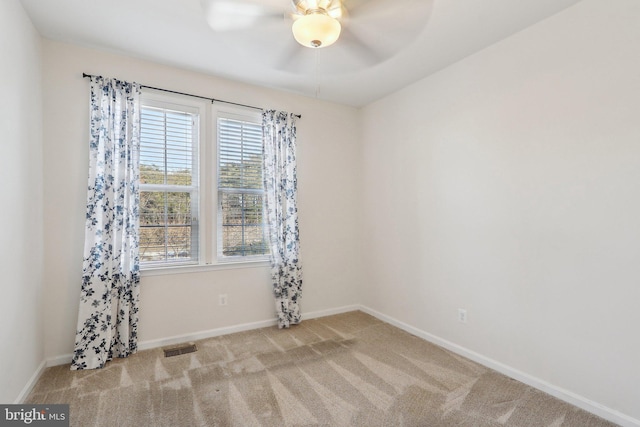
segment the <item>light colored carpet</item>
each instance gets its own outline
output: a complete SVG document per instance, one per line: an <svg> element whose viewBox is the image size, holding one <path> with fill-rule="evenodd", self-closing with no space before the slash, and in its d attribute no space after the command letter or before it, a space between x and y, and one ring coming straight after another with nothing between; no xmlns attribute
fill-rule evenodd
<svg viewBox="0 0 640 427"><path fill-rule="evenodd" d="M288 330L266 328L197 341L198 352L165 358L162 349L143 351L126 359L113 360L102 370L70 371L69 365L47 368L25 403L41 404L69 403L71 425L80 427L97 426L278 426L491 426L600 427L615 425L407 333L366 314L357 311L306 321Z"/></svg>

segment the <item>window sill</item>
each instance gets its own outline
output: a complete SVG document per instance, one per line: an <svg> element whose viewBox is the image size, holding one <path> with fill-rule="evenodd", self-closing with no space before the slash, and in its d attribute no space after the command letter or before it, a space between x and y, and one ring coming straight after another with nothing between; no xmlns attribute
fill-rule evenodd
<svg viewBox="0 0 640 427"><path fill-rule="evenodd" d="M170 266L164 266L149 268L141 270L141 277L147 277L178 274L186 274L222 270L256 268L266 268L270 267L270 262L267 260L253 260L251 261L235 261L223 262L216 264L190 265Z"/></svg>

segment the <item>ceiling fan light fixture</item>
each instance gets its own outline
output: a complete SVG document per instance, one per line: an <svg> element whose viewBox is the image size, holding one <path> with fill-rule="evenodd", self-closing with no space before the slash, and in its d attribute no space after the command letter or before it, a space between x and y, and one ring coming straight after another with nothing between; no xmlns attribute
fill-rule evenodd
<svg viewBox="0 0 640 427"><path fill-rule="evenodd" d="M315 48L320 48L330 46L338 40L341 32L341 26L338 20L330 16L323 9L319 9L309 11L304 15L294 21L292 28L293 35L297 42L306 47Z"/></svg>

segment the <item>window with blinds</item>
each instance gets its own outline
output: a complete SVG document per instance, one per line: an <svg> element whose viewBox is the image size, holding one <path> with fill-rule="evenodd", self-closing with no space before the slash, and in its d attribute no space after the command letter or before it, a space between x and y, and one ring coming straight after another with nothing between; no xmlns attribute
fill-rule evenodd
<svg viewBox="0 0 640 427"><path fill-rule="evenodd" d="M258 118L254 121L227 117L219 117L217 122L218 142L218 256L222 259L232 257L250 257L263 256L269 253L265 232L263 217L262 146L262 126Z"/></svg>
<svg viewBox="0 0 640 427"><path fill-rule="evenodd" d="M187 107L183 110L158 106L145 105L141 108L140 169L140 259L142 267L147 266L198 262L198 173L197 160L199 115Z"/></svg>

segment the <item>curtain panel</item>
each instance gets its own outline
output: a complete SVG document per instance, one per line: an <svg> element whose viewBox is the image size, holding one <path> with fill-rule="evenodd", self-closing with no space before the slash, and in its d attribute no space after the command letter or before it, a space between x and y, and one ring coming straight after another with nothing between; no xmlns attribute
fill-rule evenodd
<svg viewBox="0 0 640 427"><path fill-rule="evenodd" d="M139 204L140 88L138 84L92 76L90 86L90 156L82 284L74 353L71 370L101 368L114 357L125 357L137 351L138 302L139 298L139 267L138 246Z"/></svg>
<svg viewBox="0 0 640 427"><path fill-rule="evenodd" d="M264 207L269 233L269 240L271 248L271 269L277 316L279 328L286 328L301 321L300 302L302 291L302 268L299 255L299 235L297 201L296 133L295 115L280 111L269 110L263 112L263 172L265 195Z"/></svg>

